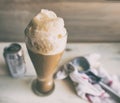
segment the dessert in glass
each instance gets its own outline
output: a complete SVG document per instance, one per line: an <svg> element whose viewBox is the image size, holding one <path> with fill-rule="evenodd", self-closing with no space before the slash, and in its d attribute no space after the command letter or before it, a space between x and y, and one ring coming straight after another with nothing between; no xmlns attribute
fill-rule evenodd
<svg viewBox="0 0 120 103"><path fill-rule="evenodd" d="M37 75L37 79L33 81L32 86L34 92L38 95L47 95L51 93L54 89L55 86L53 76L56 70L58 64L66 46L67 38L67 32L65 27L64 26L64 21L61 17L57 17L57 15L52 11L44 9L42 9L40 13L39 13L34 17L33 18L28 25L25 30L25 41L28 52L34 67Z"/></svg>

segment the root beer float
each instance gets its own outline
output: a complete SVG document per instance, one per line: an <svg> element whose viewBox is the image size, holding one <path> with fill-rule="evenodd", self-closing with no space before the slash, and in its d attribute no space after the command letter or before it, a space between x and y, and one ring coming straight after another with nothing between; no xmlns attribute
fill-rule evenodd
<svg viewBox="0 0 120 103"><path fill-rule="evenodd" d="M51 93L54 89L53 73L54 74L56 70L56 68L57 66L63 53L66 46L67 37L67 33L65 28L64 25L64 20L61 18L56 16L56 15L53 11L45 10L47 9L42 9L40 13L33 18L25 30L25 40L29 55L31 59L37 74L37 78L38 79L34 80L32 87L34 91L37 95L47 95Z"/></svg>

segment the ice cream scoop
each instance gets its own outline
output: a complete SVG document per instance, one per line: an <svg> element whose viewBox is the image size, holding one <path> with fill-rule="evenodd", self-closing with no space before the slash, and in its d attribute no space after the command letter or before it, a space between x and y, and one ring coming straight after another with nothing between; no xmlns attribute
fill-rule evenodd
<svg viewBox="0 0 120 103"><path fill-rule="evenodd" d="M102 78L96 75L92 72L91 72L90 68L90 64L86 58L84 57L78 57L74 58L74 59L69 62L71 63L68 63L68 67L69 65L68 70L72 72L72 70L73 72L76 67L80 73L81 72L87 74L92 81L92 83L99 83L100 86L104 89L118 102L120 102L120 95L118 94L107 85L101 81Z"/></svg>
<svg viewBox="0 0 120 103"><path fill-rule="evenodd" d="M54 55L61 52L65 49L67 38L67 32L65 27L64 26L64 22L63 18L59 17L57 17L57 15L52 11L44 9L42 9L41 12L36 15L31 21L28 25L25 30L25 41L28 48L32 51L36 53L39 53L45 55Z"/></svg>

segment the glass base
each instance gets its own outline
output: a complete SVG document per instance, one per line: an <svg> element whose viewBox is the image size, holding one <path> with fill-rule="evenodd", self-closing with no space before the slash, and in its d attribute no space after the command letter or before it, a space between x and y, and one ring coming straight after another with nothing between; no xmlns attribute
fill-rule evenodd
<svg viewBox="0 0 120 103"><path fill-rule="evenodd" d="M37 85L36 87L37 81L38 80L34 80L32 84L32 89L35 94L39 96L47 96L51 94L54 90L55 88L55 84L53 84L53 87L50 91L46 92L41 92L37 90Z"/></svg>

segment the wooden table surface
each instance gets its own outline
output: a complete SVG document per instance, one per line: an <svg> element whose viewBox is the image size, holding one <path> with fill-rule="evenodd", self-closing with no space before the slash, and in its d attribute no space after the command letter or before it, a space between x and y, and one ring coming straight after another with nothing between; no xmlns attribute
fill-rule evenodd
<svg viewBox="0 0 120 103"><path fill-rule="evenodd" d="M64 80L55 80L55 89L53 93L49 96L43 97L36 96L31 89L31 84L34 79L36 76L33 66L30 60L24 43L19 43L22 45L24 52L25 56L26 66L27 71L24 78L12 78L8 73L7 66L6 68L5 62L3 56L3 48L9 45L11 43L7 43L1 42L0 45L0 103L87 103L76 95L73 88L72 87L70 81L66 79ZM67 49L64 54L59 65L59 66L63 64L70 59L74 57L88 54L93 53L99 53L101 56L101 61L103 65L109 73L113 75L115 74L120 75L120 43L68 43L67 45Z"/></svg>

